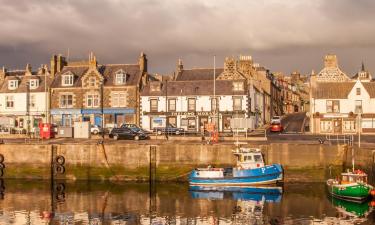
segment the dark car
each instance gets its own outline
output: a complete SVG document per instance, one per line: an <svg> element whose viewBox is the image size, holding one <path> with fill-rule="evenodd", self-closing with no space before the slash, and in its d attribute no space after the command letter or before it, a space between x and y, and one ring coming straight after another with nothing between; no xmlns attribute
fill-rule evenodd
<svg viewBox="0 0 375 225"><path fill-rule="evenodd" d="M155 132L159 135L163 134L164 133L173 134L180 135L178 134L182 134L186 131L182 128L178 128L173 125L169 125L166 127L157 127L153 128L153 132Z"/></svg>
<svg viewBox="0 0 375 225"><path fill-rule="evenodd" d="M281 132L283 131L283 127L282 127L281 123L277 122L273 122L272 124L271 122L270 131L273 132Z"/></svg>
<svg viewBox="0 0 375 225"><path fill-rule="evenodd" d="M150 132L141 128L135 124L122 124L121 127L133 128L138 129L142 132L146 134L150 134Z"/></svg>
<svg viewBox="0 0 375 225"><path fill-rule="evenodd" d="M122 139L141 140L148 139L149 137L146 133L142 132L139 128L131 128L123 126L119 128L113 128L110 133L109 136L109 137L114 139L115 140Z"/></svg>

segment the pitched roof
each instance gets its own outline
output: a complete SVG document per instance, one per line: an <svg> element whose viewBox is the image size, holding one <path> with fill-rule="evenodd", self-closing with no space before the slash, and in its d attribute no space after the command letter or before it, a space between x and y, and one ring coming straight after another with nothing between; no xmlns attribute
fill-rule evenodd
<svg viewBox="0 0 375 225"><path fill-rule="evenodd" d="M109 64L105 65L99 65L97 68L98 72L104 76L105 78L104 86L111 86L115 85L115 77L116 72L122 70L128 75L126 84L122 85L116 85L117 86L121 86L136 85L139 83L142 73L140 70L139 65L135 64ZM61 76L67 73L72 73L74 76L74 82L72 87L82 87L82 78L85 73L89 70L89 66L84 66L65 66L62 71L57 73L53 82L52 85L53 88L57 88L62 87Z"/></svg>
<svg viewBox="0 0 375 225"><path fill-rule="evenodd" d="M362 84L370 96L370 98L375 98L375 82L362 82Z"/></svg>
<svg viewBox="0 0 375 225"><path fill-rule="evenodd" d="M312 93L313 97L317 99L346 99L355 84L355 82L317 82L315 87L313 88Z"/></svg>
<svg viewBox="0 0 375 225"><path fill-rule="evenodd" d="M198 82L194 81L178 81L158 82L161 86L161 91L151 91L150 88L152 84L151 82L145 87L141 93L141 96L164 96L168 93L168 96L192 96L207 95L212 96L214 93L214 82L207 80L203 80ZM215 95L246 95L246 83L242 80L244 83L244 91L233 91L233 81L229 80L217 80L215 83ZM166 85L169 91L166 94Z"/></svg>
<svg viewBox="0 0 375 225"><path fill-rule="evenodd" d="M36 92L44 92L45 90L45 86L43 86L47 83L47 87L49 87L52 82L51 76L47 75L48 76L40 75L30 75L32 76L19 75L15 76L11 75L12 76L7 75L2 83L0 87L0 93L26 93L27 91L27 82L32 79L37 79L39 80L39 84L37 88L33 89L29 89L30 94L31 93ZM8 81L10 80L19 80L18 87L17 89L13 90L9 90L8 87ZM45 81L46 79L47 81L46 83Z"/></svg>
<svg viewBox="0 0 375 225"><path fill-rule="evenodd" d="M176 78L176 81L181 81L200 80L213 80L214 70L213 68L194 68L196 69L183 70L179 73L178 74ZM215 73L215 78L216 78L225 70L222 68L216 68Z"/></svg>

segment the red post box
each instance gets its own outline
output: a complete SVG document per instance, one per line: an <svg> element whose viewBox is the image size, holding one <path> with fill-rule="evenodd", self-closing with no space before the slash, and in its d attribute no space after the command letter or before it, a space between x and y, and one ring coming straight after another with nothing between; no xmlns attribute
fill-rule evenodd
<svg viewBox="0 0 375 225"><path fill-rule="evenodd" d="M54 138L54 131L52 129L54 128L50 125L52 124L46 123L41 123L40 128L40 136L43 140L44 138L47 139Z"/></svg>

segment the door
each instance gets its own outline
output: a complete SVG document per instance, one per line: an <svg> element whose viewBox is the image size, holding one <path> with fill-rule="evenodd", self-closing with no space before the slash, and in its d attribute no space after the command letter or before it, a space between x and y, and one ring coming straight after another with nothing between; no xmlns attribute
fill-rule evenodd
<svg viewBox="0 0 375 225"><path fill-rule="evenodd" d="M95 115L94 122L94 124L100 127L102 126L102 117L98 115Z"/></svg>
<svg viewBox="0 0 375 225"><path fill-rule="evenodd" d="M208 122L208 117L206 116L202 116L200 117L199 118L199 126L200 132L202 132L203 134L205 126Z"/></svg>
<svg viewBox="0 0 375 225"><path fill-rule="evenodd" d="M342 120L340 117L339 119L335 119L333 120L334 126L334 133L338 133L336 134L342 133Z"/></svg>

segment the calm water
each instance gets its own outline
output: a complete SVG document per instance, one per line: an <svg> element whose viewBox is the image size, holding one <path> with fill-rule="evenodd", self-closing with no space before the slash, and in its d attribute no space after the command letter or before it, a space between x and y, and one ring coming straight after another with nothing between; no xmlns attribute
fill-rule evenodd
<svg viewBox="0 0 375 225"><path fill-rule="evenodd" d="M240 189L220 191L208 190L189 190L188 184L178 184L174 183L158 185L150 190L148 184L111 183L85 182L65 183L64 185L57 183L52 189L50 183L39 181L5 180L0 188L0 224L182 224L321 224L375 224L375 215L368 203L360 204L354 204L330 199L326 194L324 184L285 184L283 189Z"/></svg>

